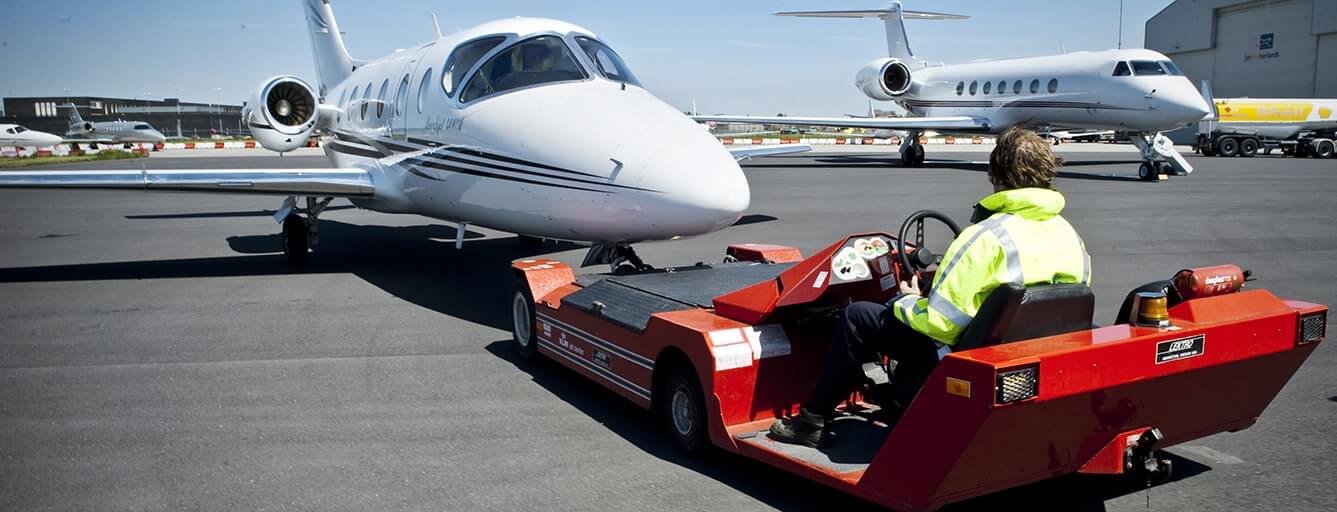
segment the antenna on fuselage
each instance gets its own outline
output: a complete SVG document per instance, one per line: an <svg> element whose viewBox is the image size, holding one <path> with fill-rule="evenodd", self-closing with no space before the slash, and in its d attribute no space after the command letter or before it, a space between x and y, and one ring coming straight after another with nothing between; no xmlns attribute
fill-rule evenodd
<svg viewBox="0 0 1337 512"><path fill-rule="evenodd" d="M442 39L443 35L440 29L437 17L435 13L431 13L433 28L435 36L435 39Z"/></svg>

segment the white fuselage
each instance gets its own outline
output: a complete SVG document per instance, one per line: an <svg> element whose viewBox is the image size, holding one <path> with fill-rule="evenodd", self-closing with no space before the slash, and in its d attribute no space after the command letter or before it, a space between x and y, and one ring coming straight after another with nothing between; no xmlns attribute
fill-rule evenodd
<svg viewBox="0 0 1337 512"><path fill-rule="evenodd" d="M71 137L103 141L107 140L118 143L160 143L166 140L166 136L145 122L129 121L104 121L100 122L85 123L93 129L89 130L82 127L69 133Z"/></svg>
<svg viewBox="0 0 1337 512"><path fill-rule="evenodd" d="M1011 126L1152 132L1166 131L1191 125L1208 113L1207 103L1188 80L1180 74L1114 75L1118 63L1135 61L1168 62L1168 58L1154 51L1136 49L1073 53L1061 55L990 61L914 69L911 89L894 101L914 114L922 117L967 116L989 120L989 131L999 132Z"/></svg>
<svg viewBox="0 0 1337 512"><path fill-rule="evenodd" d="M467 222L506 231L547 238L603 242L633 242L702 234L730 226L750 204L748 184L733 157L709 134L683 114L638 86L604 78L573 37L596 37L584 29L555 20L516 18L489 23L358 66L348 79L327 88L322 103L340 109L323 148L335 166L371 169L377 192L375 199L354 201L360 206L386 212L415 213L453 222ZM560 37L584 69L586 77L527 86L461 101L462 92L487 61L518 43L543 35ZM466 74L451 95L446 92L441 69L455 48L486 36L506 38L469 68L452 71Z"/></svg>
<svg viewBox="0 0 1337 512"><path fill-rule="evenodd" d="M62 143L61 137L53 134L27 129L19 125L9 124L0 124L0 147L50 147Z"/></svg>

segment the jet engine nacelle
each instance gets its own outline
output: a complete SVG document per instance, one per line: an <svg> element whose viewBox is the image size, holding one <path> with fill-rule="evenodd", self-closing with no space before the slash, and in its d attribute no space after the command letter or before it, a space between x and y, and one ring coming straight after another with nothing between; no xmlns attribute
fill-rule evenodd
<svg viewBox="0 0 1337 512"><path fill-rule="evenodd" d="M83 127L84 131L85 131L90 133L95 131L95 126L90 122L84 122Z"/></svg>
<svg viewBox="0 0 1337 512"><path fill-rule="evenodd" d="M876 100L885 101L893 100L909 91L912 84L912 76L909 66L900 60L893 58L881 58L868 63L856 74L856 86L868 97Z"/></svg>
<svg viewBox="0 0 1337 512"><path fill-rule="evenodd" d="M279 76L265 82L252 96L243 108L242 115L252 135L261 146L272 151L285 152L306 146L308 139L314 134L319 116L319 103L313 89L305 82L298 78L290 76Z"/></svg>

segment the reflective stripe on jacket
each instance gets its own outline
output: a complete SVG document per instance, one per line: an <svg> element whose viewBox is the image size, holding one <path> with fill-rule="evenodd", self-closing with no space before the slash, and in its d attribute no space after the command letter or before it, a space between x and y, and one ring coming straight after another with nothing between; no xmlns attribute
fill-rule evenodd
<svg viewBox="0 0 1337 512"><path fill-rule="evenodd" d="M1070 224L1059 215L1065 204L1063 196L1055 190L1036 188L1004 190L980 200L980 206L994 213L982 222L963 229L944 254L927 297L907 295L896 300L891 310L898 320L944 344L953 344L974 317L989 294L1001 284L1091 283L1090 258L1081 239Z"/></svg>

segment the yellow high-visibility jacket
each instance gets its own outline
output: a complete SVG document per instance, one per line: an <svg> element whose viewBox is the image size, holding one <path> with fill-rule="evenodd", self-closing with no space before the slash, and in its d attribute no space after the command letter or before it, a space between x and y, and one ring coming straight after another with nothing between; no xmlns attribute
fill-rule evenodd
<svg viewBox="0 0 1337 512"><path fill-rule="evenodd" d="M979 201L979 206L994 213L986 219L964 229L948 248L934 278L930 293L925 297L906 295L896 300L891 309L895 317L912 328L944 344L952 345L974 317L989 294L1001 284L1091 283L1090 258L1081 239L1071 225L1059 214L1065 205L1064 197L1054 189L1026 188L1001 191Z"/></svg>

